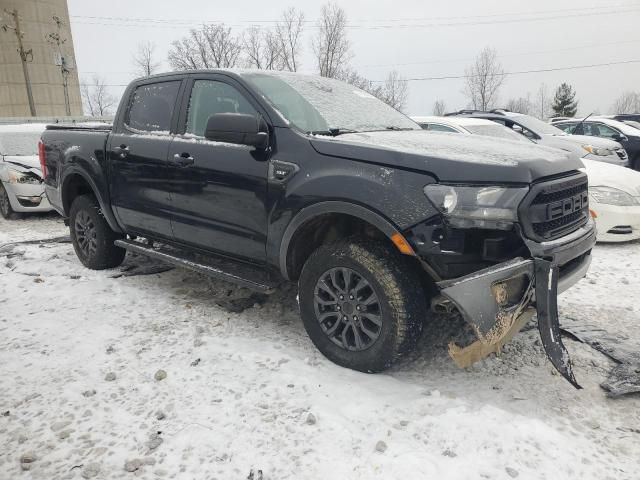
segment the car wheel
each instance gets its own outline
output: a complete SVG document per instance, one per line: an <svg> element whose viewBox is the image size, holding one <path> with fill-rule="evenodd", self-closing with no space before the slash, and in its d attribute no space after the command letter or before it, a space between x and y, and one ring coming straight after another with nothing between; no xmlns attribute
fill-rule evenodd
<svg viewBox="0 0 640 480"><path fill-rule="evenodd" d="M391 366L395 360L412 349L421 333L427 310L425 296L415 265L395 250L380 243L355 239L348 239L319 247L304 264L299 281L299 298L301 315L306 331L315 345L328 359L344 367L365 372L379 372Z"/></svg>
<svg viewBox="0 0 640 480"><path fill-rule="evenodd" d="M21 218L20 214L14 211L11 206L7 191L4 187L0 181L0 213L5 219L12 220Z"/></svg>
<svg viewBox="0 0 640 480"><path fill-rule="evenodd" d="M90 269L99 270L116 267L121 264L125 257L126 250L115 246L114 241L123 237L111 229L106 221L94 196L90 195L81 195L74 200L70 210L70 235L75 252L82 263Z"/></svg>

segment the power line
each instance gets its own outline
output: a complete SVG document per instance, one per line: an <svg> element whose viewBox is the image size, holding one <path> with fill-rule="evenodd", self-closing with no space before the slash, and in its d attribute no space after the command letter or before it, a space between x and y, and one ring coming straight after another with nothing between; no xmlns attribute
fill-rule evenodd
<svg viewBox="0 0 640 480"><path fill-rule="evenodd" d="M588 48L636 43L640 43L640 40L625 40L627 41L603 42L595 44L545 50L497 55L497 58L528 56L533 55L578 50ZM401 63L384 64L355 65L354 68L371 68L384 67L386 68L400 66L422 65L431 64L467 62L471 62L475 60L475 58L467 58L465 59L429 60L425 61Z"/></svg>
<svg viewBox="0 0 640 480"><path fill-rule="evenodd" d="M360 20L360 22L376 22L380 21L389 22L403 21L444 20L503 17L508 16L554 14L562 12L576 12L576 8L568 8L564 9L544 10L535 11L506 13L458 16L422 17L412 17L393 19L382 19ZM182 23L190 24L193 23L203 23L203 20L189 19L167 19L147 17L126 17L104 16L72 15L71 18L98 20L104 20L126 22L151 22L177 24ZM626 8L637 8L636 4L632 3L630 4L624 4L610 5L606 7L580 7L581 12L593 10L604 10L605 12L611 9ZM250 24L268 23L276 23L280 21L276 19L256 19L252 20L234 20L234 22ZM228 23L224 21L217 20L215 21L204 21L204 23ZM304 23L315 23L317 20L303 20Z"/></svg>
<svg viewBox="0 0 640 480"><path fill-rule="evenodd" d="M539 73L576 70L594 68L608 66L632 64L640 63L640 59L638 60L629 60L623 61L602 63L564 67L536 69L532 70L505 72L504 76ZM477 75L446 75L444 76L422 77L417 77L405 79L406 82L423 81L428 81L471 78ZM105 86L114 87L125 87L129 84L105 84ZM386 80L371 80L375 83L384 83ZM80 83L81 86L91 84Z"/></svg>
<svg viewBox="0 0 640 480"><path fill-rule="evenodd" d="M404 29L473 26L534 22L553 20L562 20L596 16L626 14L638 11L640 7L635 6L622 9L608 9L600 11L573 13L570 17L566 15L550 15L539 17L491 20L468 22L459 22L439 23L435 22L425 23L383 24L376 25L360 24L352 22L345 27L353 30ZM76 24L131 27L176 28L181 29L187 27L223 23L219 21L215 22L199 21L186 21L170 20L147 18L136 18L85 16L73 16ZM267 22L268 21L235 21L235 23L225 24L230 27L245 27L249 25ZM385 20L386 22L405 21L397 19L395 20ZM306 28L318 28L314 25L310 25ZM92 20L104 20L103 22ZM269 23L276 22L270 20Z"/></svg>
<svg viewBox="0 0 640 480"><path fill-rule="evenodd" d="M613 62L585 65L580 65L567 67L547 68L532 70L505 72L504 76L537 73L574 70L617 65L640 63L640 60L628 60L626 61ZM446 80L451 79L462 79L475 77L478 75L446 75L448 76L426 77L418 77L405 79L406 82L419 81ZM386 80L372 80L376 83L384 83Z"/></svg>

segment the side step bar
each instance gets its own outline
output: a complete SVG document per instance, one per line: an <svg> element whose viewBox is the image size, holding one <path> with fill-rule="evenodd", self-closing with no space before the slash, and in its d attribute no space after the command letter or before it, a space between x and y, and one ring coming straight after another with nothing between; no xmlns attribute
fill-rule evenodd
<svg viewBox="0 0 640 480"><path fill-rule="evenodd" d="M192 270L196 272L236 284L266 294L273 293L279 284L268 271L257 267L220 257L208 256L186 252L163 245L154 247L130 240L116 240L114 244L129 251L156 259L163 262Z"/></svg>

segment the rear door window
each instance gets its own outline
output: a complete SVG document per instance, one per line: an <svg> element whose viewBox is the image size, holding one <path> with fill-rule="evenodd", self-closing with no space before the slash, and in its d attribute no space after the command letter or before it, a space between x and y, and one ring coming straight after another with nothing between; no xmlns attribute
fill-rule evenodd
<svg viewBox="0 0 640 480"><path fill-rule="evenodd" d="M604 124L600 123L587 123L585 126L585 131L588 131L587 135L608 138L612 138L618 134L619 132L608 126Z"/></svg>
<svg viewBox="0 0 640 480"><path fill-rule="evenodd" d="M171 129L171 122L175 107L180 85L180 81L171 81L138 86L131 99L127 113L125 117L125 123L126 127L134 132L140 132L169 133Z"/></svg>
<svg viewBox="0 0 640 480"><path fill-rule="evenodd" d="M428 130L433 131L445 132L452 133L459 133L454 128L440 124L433 123L428 125Z"/></svg>

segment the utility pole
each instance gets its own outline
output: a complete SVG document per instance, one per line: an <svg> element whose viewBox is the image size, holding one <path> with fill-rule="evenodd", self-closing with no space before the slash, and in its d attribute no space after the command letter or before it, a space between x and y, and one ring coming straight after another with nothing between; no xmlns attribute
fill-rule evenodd
<svg viewBox="0 0 640 480"><path fill-rule="evenodd" d="M20 55L27 93L31 116L36 116L36 112L28 69L26 64L33 61L33 49L25 50L22 41L24 35L20 28L19 17L17 10L10 11L6 9L4 11L13 18L13 25L5 24L0 26L1 29L6 32L11 30L15 33L18 44L18 48L17 50Z"/></svg>
<svg viewBox="0 0 640 480"><path fill-rule="evenodd" d="M62 50L62 45L68 40L62 37L61 32L63 23L59 17L55 15L52 17L57 27L57 32L50 33L46 36L47 40L57 51L59 61L63 84L65 107L67 116L71 116L68 86L68 78L71 71L66 58Z"/></svg>

